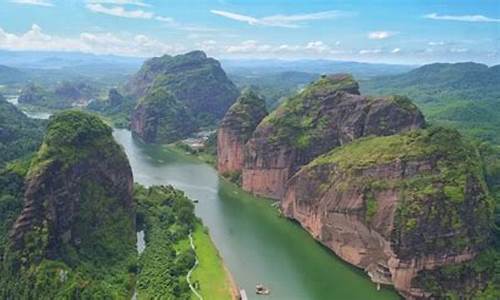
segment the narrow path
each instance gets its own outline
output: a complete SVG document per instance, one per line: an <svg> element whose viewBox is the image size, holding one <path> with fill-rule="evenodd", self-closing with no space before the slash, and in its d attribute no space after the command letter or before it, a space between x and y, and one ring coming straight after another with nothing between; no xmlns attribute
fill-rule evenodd
<svg viewBox="0 0 500 300"><path fill-rule="evenodd" d="M195 263L191 269L189 271L186 277L186 279L192 292L201 300L203 300L203 298L196 290L193 286L190 278L192 273L199 263L198 259L195 252ZM195 248L192 236L192 235L191 231L189 234L190 244L192 250L195 251Z"/></svg>

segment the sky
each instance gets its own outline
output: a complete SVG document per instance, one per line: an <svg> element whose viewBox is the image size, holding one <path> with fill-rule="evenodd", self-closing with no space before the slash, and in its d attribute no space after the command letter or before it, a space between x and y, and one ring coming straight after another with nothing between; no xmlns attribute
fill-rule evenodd
<svg viewBox="0 0 500 300"><path fill-rule="evenodd" d="M13 50L76 51L88 53L146 57L168 54L172 55L200 49L217 58L241 58L324 59L411 64L438 62L474 61L491 64L500 64L500 0L413 0L368 0L362 1L312 0L140 0L0 0L0 49Z"/></svg>

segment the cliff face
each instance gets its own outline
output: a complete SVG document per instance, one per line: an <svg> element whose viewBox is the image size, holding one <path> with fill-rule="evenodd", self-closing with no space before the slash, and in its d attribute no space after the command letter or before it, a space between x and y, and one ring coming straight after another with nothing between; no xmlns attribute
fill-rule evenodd
<svg viewBox="0 0 500 300"><path fill-rule="evenodd" d="M125 88L126 93L136 98L142 98L152 91L157 88L164 88L173 94L180 103L186 106L199 124L197 125L205 125L221 119L224 115L229 107L233 104L239 93L235 85L228 79L219 62L212 58L208 58L205 53L198 51L194 51L183 55L157 57L146 61L140 70L127 84Z"/></svg>
<svg viewBox="0 0 500 300"><path fill-rule="evenodd" d="M11 232L11 244L23 263L39 263L42 259L61 260L70 265L83 261L107 265L125 258L134 248L135 236L135 210L132 198L133 179L130 166L122 149L112 138L111 129L96 117L82 112L70 111L55 115L50 119L45 139L30 168L27 179L23 210L15 223ZM114 260L103 257L104 253L114 253Z"/></svg>
<svg viewBox="0 0 500 300"><path fill-rule="evenodd" d="M241 172L244 161L244 146L261 120L267 115L265 101L253 92L249 90L244 92L230 108L222 120L217 135L217 148L218 170L221 174L232 172Z"/></svg>
<svg viewBox="0 0 500 300"><path fill-rule="evenodd" d="M470 260L487 244L493 203L489 197L476 150L464 142L456 131L441 129L431 129L390 136L364 138L336 149L314 160L299 171L288 181L281 204L283 213L288 217L296 220L318 240L346 261L366 270L373 281L384 284L393 284L402 295L409 298L432 297L429 293L416 287L413 281L419 272Z"/></svg>
<svg viewBox="0 0 500 300"><path fill-rule="evenodd" d="M274 112L267 117L259 124L252 137L245 146L244 165L242 173L242 181L243 189L262 196L278 199L283 195L286 181L302 166L306 164L316 157L334 148L348 143L357 138L372 135L389 135L423 126L424 119L421 113L408 99L401 97L370 98L359 95L358 84L348 75L337 75L333 76L324 76L297 95L287 100Z"/></svg>
<svg viewBox="0 0 500 300"><path fill-rule="evenodd" d="M145 143L169 143L186 137L196 129L195 123L187 108L175 98L173 94L169 93L165 88L156 88L141 99L139 103L136 107L132 115L131 125L131 129L133 133L141 138Z"/></svg>

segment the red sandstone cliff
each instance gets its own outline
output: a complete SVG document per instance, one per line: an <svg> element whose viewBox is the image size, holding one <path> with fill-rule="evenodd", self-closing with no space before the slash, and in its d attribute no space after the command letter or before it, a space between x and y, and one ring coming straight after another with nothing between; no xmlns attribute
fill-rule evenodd
<svg viewBox="0 0 500 300"><path fill-rule="evenodd" d="M267 114L264 100L248 89L237 99L236 103L232 105L224 117L219 128L217 136L217 147L218 169L221 174L225 174L235 172L241 172L244 160L244 146L252 134L258 124Z"/></svg>
<svg viewBox="0 0 500 300"><path fill-rule="evenodd" d="M389 135L421 127L424 123L424 119L421 113L408 99L401 97L372 98L359 95L357 83L349 75L323 76L299 94L288 99L274 112L262 121L245 147L244 164L242 175L242 185L243 189L258 195L276 199L280 198L283 194L286 181L303 165L308 163L317 156L360 137L372 135Z"/></svg>

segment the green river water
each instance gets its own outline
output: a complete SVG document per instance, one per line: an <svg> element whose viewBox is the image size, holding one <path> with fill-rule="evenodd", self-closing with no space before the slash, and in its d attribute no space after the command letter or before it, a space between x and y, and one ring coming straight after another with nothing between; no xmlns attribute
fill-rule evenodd
<svg viewBox="0 0 500 300"><path fill-rule="evenodd" d="M250 299L281 299L285 300L330 299L347 300L400 299L393 290L385 289L377 291L375 286L364 273L345 263L309 236L299 225L280 217L269 201L253 197L221 179L212 167L189 157L161 146L144 145L131 137L130 131L117 129L114 132L115 139L124 146L132 167L135 181L145 185L170 184L186 192L187 196L200 201L196 205L196 213L208 228L213 239L231 273L240 287L245 289ZM257 296L254 291L256 283L262 283L272 291L270 296Z"/></svg>

